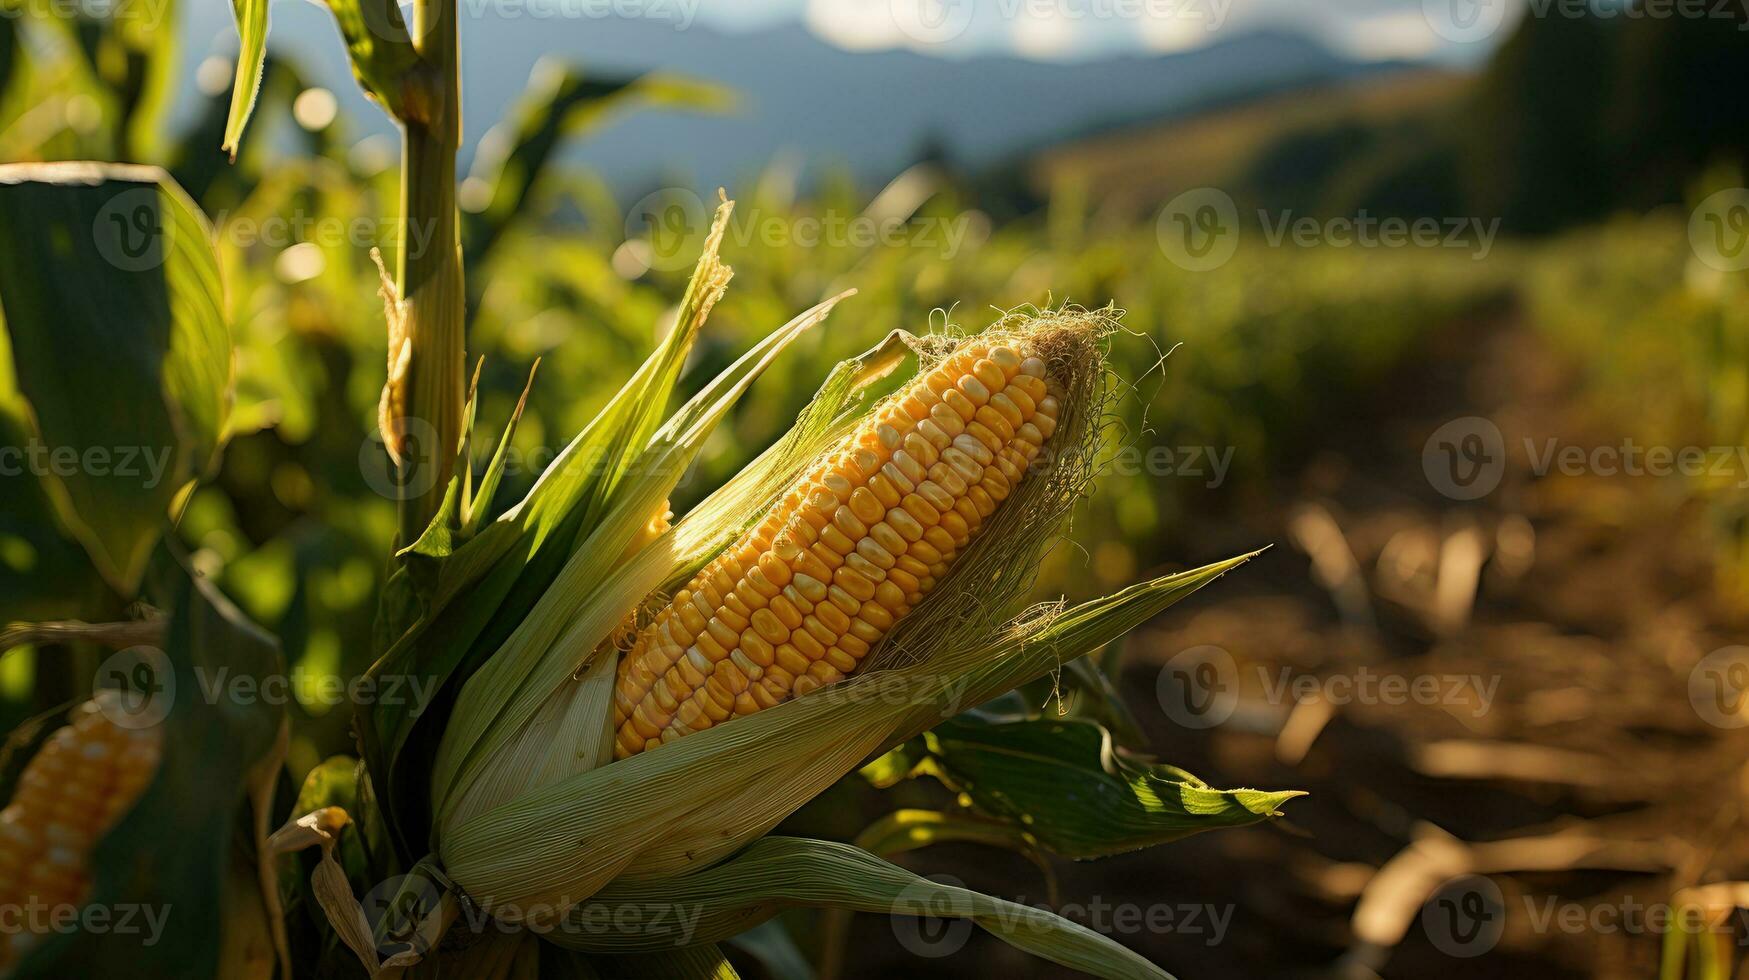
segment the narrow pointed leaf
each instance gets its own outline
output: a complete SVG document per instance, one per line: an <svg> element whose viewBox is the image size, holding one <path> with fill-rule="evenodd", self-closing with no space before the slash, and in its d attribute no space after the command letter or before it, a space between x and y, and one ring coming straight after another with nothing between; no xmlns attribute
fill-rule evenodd
<svg viewBox="0 0 1749 980"><path fill-rule="evenodd" d="M528 401L540 363L538 357L530 371L528 381L511 414L501 438L474 494L463 522L463 538L469 538L478 533L489 512L506 467L512 442Z"/></svg>
<svg viewBox="0 0 1749 980"><path fill-rule="evenodd" d="M233 13L240 40L240 45L230 106L222 149L235 161L243 132L253 110L260 87L266 55L266 42L269 26L269 0L232 0Z"/></svg>

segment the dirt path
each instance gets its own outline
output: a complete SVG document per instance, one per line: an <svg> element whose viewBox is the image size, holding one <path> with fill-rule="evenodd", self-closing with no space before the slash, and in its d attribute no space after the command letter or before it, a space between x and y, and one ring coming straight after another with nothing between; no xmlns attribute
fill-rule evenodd
<svg viewBox="0 0 1749 980"><path fill-rule="evenodd" d="M1244 515L1199 523L1182 545L1188 566L1275 541L1270 553L1132 637L1122 678L1124 695L1160 757L1218 784L1309 789L1277 827L1222 832L1104 862L1057 865L1068 915L1114 936L1182 977L1655 977L1663 927L1645 914L1680 887L1749 874L1749 850L1738 831L1738 807L1749 787L1749 733L1709 723L1690 695L1690 679L1705 656L1747 635L1711 593L1705 516L1669 481L1533 472L1545 445L1607 445L1620 440L1572 406L1574 379L1510 309L1432 336L1423 355L1354 417L1324 425L1301 470ZM1023 859L985 849L936 847L925 864L998 894L1042 902L1044 883ZM1448 458L1425 459L1431 434L1448 425L1461 464L1478 416L1498 429L1497 486L1472 500L1453 500ZM907 959L904 970L923 975L1058 975L986 938L973 935L962 953L935 961ZM1153 926L1117 922L1118 907L1154 910ZM1448 884L1423 911L1427 893L1467 866L1487 873ZM1215 692L1191 682L1198 662L1214 665ZM871 942L893 925L859 916ZM851 975L878 975L898 963L868 963Z"/></svg>
<svg viewBox="0 0 1749 980"><path fill-rule="evenodd" d="M1436 339L1420 365L1314 454L1295 496L1244 524L1284 544L1209 597L1167 616L1132 643L1124 689L1163 755L1215 782L1308 788L1286 827L1204 837L1149 857L1184 895L1236 906L1231 937L1212 948L1146 937L1148 951L1184 977L1298 973L1359 976L1656 976L1661 935L1644 913L1681 887L1749 872L1749 851L1736 834L1749 736L1710 723L1689 695L1701 659L1744 636L1712 594L1705 516L1666 480L1532 471L1548 445L1610 446L1620 439L1588 421L1566 398L1575 380L1512 313L1482 324L1462 324ZM1460 434L1480 428L1467 417L1482 417L1499 429L1506 460L1495 490L1470 502L1450 499L1423 465L1430 434L1451 422ZM1227 720L1203 732L1186 731L1158 696L1162 678L1207 644L1226 652L1242 697ZM1420 913L1427 885L1467 866L1490 872L1441 893L1470 919ZM1354 909L1363 892L1368 906L1357 937ZM1419 840L1386 877L1376 872Z"/></svg>

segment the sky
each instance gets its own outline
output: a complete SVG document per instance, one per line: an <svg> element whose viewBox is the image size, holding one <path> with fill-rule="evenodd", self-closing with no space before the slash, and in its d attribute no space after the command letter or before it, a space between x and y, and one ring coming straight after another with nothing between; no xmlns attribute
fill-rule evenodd
<svg viewBox="0 0 1749 980"><path fill-rule="evenodd" d="M1514 0L610 0L652 16L685 17L726 30L756 29L787 21L803 23L824 40L849 49L904 47L948 57L999 52L1046 60L1075 60L1121 52L1174 51L1202 46L1221 36L1261 28L1286 28L1308 34L1348 57L1363 60L1436 58L1466 60L1472 49L1500 36L1491 26L1506 20Z"/></svg>

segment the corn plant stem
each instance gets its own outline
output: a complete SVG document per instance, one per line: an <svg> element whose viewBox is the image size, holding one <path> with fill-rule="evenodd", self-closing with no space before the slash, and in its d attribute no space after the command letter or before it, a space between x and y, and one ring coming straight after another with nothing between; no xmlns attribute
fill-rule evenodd
<svg viewBox="0 0 1749 980"><path fill-rule="evenodd" d="M411 343L407 412L416 425L411 432L435 440L435 445L412 446L403 467L402 484L409 491L400 502L400 543L405 544L418 538L437 511L452 473L461 432L464 392L465 294L456 201L456 158L461 135L457 0L417 0L414 6L414 37L421 58L420 77L410 82L417 95L403 122L402 236L397 271L400 294L406 302L406 324Z"/></svg>

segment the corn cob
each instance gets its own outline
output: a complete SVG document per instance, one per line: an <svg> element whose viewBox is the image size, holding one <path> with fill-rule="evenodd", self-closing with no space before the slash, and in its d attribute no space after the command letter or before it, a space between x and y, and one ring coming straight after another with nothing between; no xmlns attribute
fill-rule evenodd
<svg viewBox="0 0 1749 980"><path fill-rule="evenodd" d="M795 485L754 528L700 571L638 635L617 669L614 716L616 759L771 706L848 676L888 630L946 575L949 565L1024 475L1057 425L1059 388L1047 378L1045 361L1015 349L972 340L885 403Z"/></svg>
<svg viewBox="0 0 1749 980"><path fill-rule="evenodd" d="M0 932L0 970L9 969L29 949L52 916L65 916L63 909L82 905L89 892L88 864L93 847L129 809L153 777L158 766L161 738L158 728L127 729L110 720L120 703L104 704L118 695L108 690L75 710L72 723L56 730L24 768L11 803L0 812L0 907L9 913L8 931Z"/></svg>

